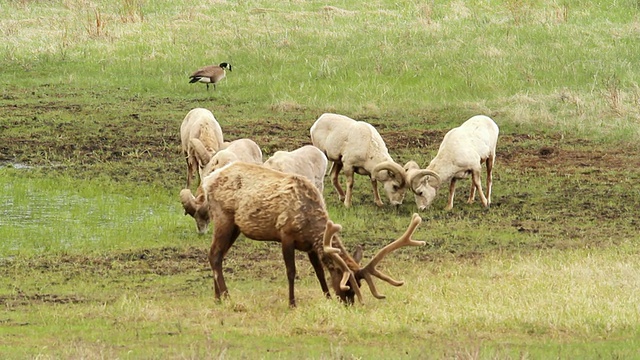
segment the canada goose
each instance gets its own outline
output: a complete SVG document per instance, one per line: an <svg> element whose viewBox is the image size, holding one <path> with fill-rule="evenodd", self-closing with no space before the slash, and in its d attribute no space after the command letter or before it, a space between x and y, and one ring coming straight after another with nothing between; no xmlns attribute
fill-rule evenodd
<svg viewBox="0 0 640 360"><path fill-rule="evenodd" d="M214 89L216 91L216 83L218 82L226 76L225 68L232 72L232 65L224 62L217 65L212 65L201 68L194 72L190 77L191 78L190 83L202 82L207 84L207 90L209 90L209 83L213 83Z"/></svg>

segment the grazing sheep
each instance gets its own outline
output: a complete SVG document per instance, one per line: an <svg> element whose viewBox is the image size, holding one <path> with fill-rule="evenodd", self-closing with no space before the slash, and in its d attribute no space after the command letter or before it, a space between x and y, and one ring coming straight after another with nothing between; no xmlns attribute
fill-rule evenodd
<svg viewBox="0 0 640 360"><path fill-rule="evenodd" d="M249 139L239 139L228 143L224 143L222 149L213 154L200 147L196 147L196 155L204 166L200 168L200 176L202 178L214 171L233 161L241 161L250 163L261 164L263 161L262 152L259 146L253 141Z"/></svg>
<svg viewBox="0 0 640 360"><path fill-rule="evenodd" d="M371 180L375 205L384 206L378 192L377 181L381 181L392 205L401 205L407 188L404 169L392 159L382 138L373 126L363 121L357 121L342 115L327 113L319 117L310 129L311 140L314 145L324 152L328 159L333 162L331 169L332 182L339 195L340 200L344 201L345 207L350 207L352 202L352 192L354 180L354 173L369 176ZM338 180L338 174L343 168L346 178L347 190L345 194Z"/></svg>
<svg viewBox="0 0 640 360"><path fill-rule="evenodd" d="M426 169L420 169L415 162L410 162L405 165L409 185L415 195L416 203L421 211L425 209L433 202L440 185L450 182L448 202L446 208L448 210L452 209L455 190L455 184L458 179L462 179L471 175L472 180L468 203L474 203L476 188L483 204L487 208L491 204L492 181L492 171L495 160L496 148L499 132L499 128L490 117L479 115L471 118L458 127L451 130L446 134L439 148L437 155L430 163ZM481 170L484 161L487 168L487 196L483 193L481 183Z"/></svg>
<svg viewBox="0 0 640 360"><path fill-rule="evenodd" d="M301 175L310 180L318 189L322 195L323 189L324 176L326 172L328 161L324 153L314 146L306 145L290 152L284 151L276 151L264 164L264 166L286 173L291 173Z"/></svg>
<svg viewBox="0 0 640 360"><path fill-rule="evenodd" d="M377 264L388 254L400 247L424 245L421 241L410 239L422 219L415 213L408 228L402 236L379 251L366 266L360 267L358 256L352 257L346 251L338 234L342 226L333 223L329 218L322 196L316 187L303 176L276 171L263 166L241 162L234 162L208 175L203 181L204 196L198 201L209 201L208 209L215 226L212 243L208 257L213 272L215 299L228 295L222 265L224 257L241 232L248 238L263 241L276 241L281 243L289 287L289 305L295 308L294 283L296 275L295 250L306 251L325 296L330 297L323 266L329 271L333 290L342 301L352 304L356 295L361 303L360 283L364 278L375 298L384 298L377 290L372 278L374 276L395 286L401 286L403 282L396 281L376 269Z"/></svg>
<svg viewBox="0 0 640 360"><path fill-rule="evenodd" d="M190 189L192 177L195 175L197 167L201 166L196 159L195 147L199 147L210 152L217 152L223 145L223 136L221 128L211 111L203 108L194 108L187 114L182 123L180 128L182 152L187 162L187 183L186 187Z"/></svg>
<svg viewBox="0 0 640 360"><path fill-rule="evenodd" d="M225 68L232 72L232 65L224 62L217 65L210 65L199 69L190 75L190 83L194 83L199 82L206 83L207 89L209 91L209 83L212 83L214 87L214 90L216 90L216 83L226 77L226 73Z"/></svg>
<svg viewBox="0 0 640 360"><path fill-rule="evenodd" d="M196 146L196 156L201 164L207 164L200 169L200 177L203 179L214 171L232 162L237 161L258 164L262 164L262 153L258 145L250 139L240 139L225 144L225 148L212 155L203 148ZM210 219L208 211L208 203L205 201L202 186L199 186L194 197L190 189L183 189L180 193L180 199L186 214L192 216L196 222L196 228L199 234L203 234L207 232ZM199 204L198 206L193 204Z"/></svg>
<svg viewBox="0 0 640 360"><path fill-rule="evenodd" d="M202 184L197 188L195 196L193 194L190 189L182 189L179 195L182 204L185 211L185 215L189 215L195 219L197 232L201 235L207 233L210 220L208 201L205 196Z"/></svg>

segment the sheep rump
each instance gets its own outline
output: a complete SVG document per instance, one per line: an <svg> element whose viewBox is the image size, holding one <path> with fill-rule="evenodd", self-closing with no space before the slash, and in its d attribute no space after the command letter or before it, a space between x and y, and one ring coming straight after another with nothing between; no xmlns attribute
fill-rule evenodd
<svg viewBox="0 0 640 360"><path fill-rule="evenodd" d="M264 166L286 173L298 174L303 176L310 180L322 194L323 190L324 177L326 172L328 161L324 153L314 146L306 145L292 151L277 151L271 157L265 161Z"/></svg>
<svg viewBox="0 0 640 360"><path fill-rule="evenodd" d="M203 108L194 108L187 113L180 127L181 145L182 152L187 162L187 177L186 188L190 188L192 179L198 168L205 165L200 164L196 156L196 149L198 146L212 152L218 151L223 145L223 136L222 129L212 113L208 110Z"/></svg>

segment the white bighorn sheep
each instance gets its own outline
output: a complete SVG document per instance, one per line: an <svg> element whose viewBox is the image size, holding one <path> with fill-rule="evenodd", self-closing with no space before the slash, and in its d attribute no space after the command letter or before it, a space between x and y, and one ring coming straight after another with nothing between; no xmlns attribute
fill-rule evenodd
<svg viewBox="0 0 640 360"><path fill-rule="evenodd" d="M214 153L209 152L204 148L196 146L196 156L201 164L206 164L200 168L200 174L201 178L205 177L212 172L233 161L240 161L258 164L262 164L263 160L262 152L259 146L252 140L244 138L232 141L228 143L224 142L222 149Z"/></svg>
<svg viewBox="0 0 640 360"><path fill-rule="evenodd" d="M217 152L223 145L223 136L221 128L211 111L203 108L195 108L188 112L181 125L180 131L182 151L187 163L187 180L186 187L190 188L192 179L200 165L196 158L194 144L211 152Z"/></svg>
<svg viewBox="0 0 640 360"><path fill-rule="evenodd" d="M264 166L286 173L298 174L303 176L310 180L318 189L322 195L323 189L324 176L326 172L328 161L324 153L314 146L310 145L306 145L290 152L284 151L277 151L271 157L265 161Z"/></svg>
<svg viewBox="0 0 640 360"><path fill-rule="evenodd" d="M377 206L384 206L378 192L377 181L381 181L392 205L400 205L403 201L407 186L404 169L392 159L382 138L375 128L366 122L354 120L346 116L336 114L326 113L319 117L310 129L312 143L326 154L327 158L333 162L330 172L333 184L345 206L350 208L352 201L352 192L354 180L354 173L370 176L374 197L374 201ZM338 174L343 168L346 179L347 190L345 194L338 180Z"/></svg>
<svg viewBox="0 0 640 360"><path fill-rule="evenodd" d="M208 256L213 275L216 300L229 295L223 274L223 258L241 233L252 240L280 242L286 269L289 291L289 305L295 308L294 283L296 275L295 250L306 252L325 296L330 297L325 275L324 268L330 273L332 287L339 298L349 304L353 303L356 295L361 303L360 283L364 279L375 298L384 298L377 290L372 278L374 276L395 286L401 286L403 282L395 280L376 269L377 264L388 254L400 247L424 245L423 241L415 241L411 237L422 220L418 214L413 214L410 225L402 236L380 250L366 266L360 267L358 256L352 257L347 253L338 234L342 227L330 221L322 196L316 187L303 176L276 171L263 166L239 162L234 162L208 175L203 181L204 195L202 199L209 202L208 210L215 225L212 243Z"/></svg>
<svg viewBox="0 0 640 360"><path fill-rule="evenodd" d="M198 158L198 162L206 165L200 169L200 178L203 179L214 171L232 162L237 161L258 164L262 164L262 153L258 145L253 141L249 139L239 139L225 144L225 148L220 150L211 157L209 152L199 145L195 146L196 157ZM196 222L196 228L199 234L203 234L207 232L210 219L208 209L208 203L203 199L204 194L201 186L198 186L195 197L189 189L183 189L180 193L180 197L185 213L193 217ZM198 201L199 197L202 200Z"/></svg>
<svg viewBox="0 0 640 360"><path fill-rule="evenodd" d="M469 119L460 126L450 130L444 137L437 154L426 169L420 169L416 163L410 160L405 166L409 185L415 195L415 199L419 209L423 210L430 206L440 186L449 182L449 195L446 210L452 209L455 192L455 184L458 179L462 179L471 175L472 180L468 203L474 203L476 189L485 208L489 207L491 202L492 182L492 172L495 159L499 128L491 118L480 114ZM481 179L482 162L485 162L487 170L487 193L486 198L482 190Z"/></svg>

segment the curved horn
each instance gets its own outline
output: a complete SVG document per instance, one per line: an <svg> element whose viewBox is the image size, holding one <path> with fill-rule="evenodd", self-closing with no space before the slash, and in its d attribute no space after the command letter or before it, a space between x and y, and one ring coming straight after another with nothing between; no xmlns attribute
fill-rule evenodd
<svg viewBox="0 0 640 360"><path fill-rule="evenodd" d="M374 297L381 299L385 298L385 296L379 293L376 288L371 275L385 281L394 286L401 286L405 282L395 280L376 269L377 264L388 254L401 247L408 246L424 246L426 242L413 240L411 237L419 225L422 221L421 217L415 212L412 217L410 225L401 237L389 244L379 251L369 263L363 268L362 268L360 273L367 283Z"/></svg>
<svg viewBox="0 0 640 360"><path fill-rule="evenodd" d="M199 168L202 168L208 163L215 152L209 152L204 145L200 140L196 138L192 138L189 142L191 149L191 151L197 160L198 162Z"/></svg>
<svg viewBox="0 0 640 360"><path fill-rule="evenodd" d="M390 173L393 178L400 180L400 185L404 186L406 182L405 169L398 164L392 161L384 161L375 166L372 172L372 175L376 180L383 181L379 176L379 172L386 170Z"/></svg>
<svg viewBox="0 0 640 360"><path fill-rule="evenodd" d="M196 212L195 198L192 193L190 189L182 189L180 193L180 199L182 204L185 211L185 215L189 215L194 216Z"/></svg>
<svg viewBox="0 0 640 360"><path fill-rule="evenodd" d="M340 256L341 250L332 246L331 242L334 235L343 229L340 224L334 224L330 219L327 222L323 240L323 249L324 253L329 255L334 261L343 271L343 275L340 286L343 291L349 290L349 286L346 285L347 281L356 294L361 304L363 303L361 293L353 272L349 268L345 261Z"/></svg>
<svg viewBox="0 0 640 360"><path fill-rule="evenodd" d="M427 176L431 176L435 182L429 181L430 185L436 188L440 186L441 182L439 175L435 172L431 170L426 169L423 169L416 171L412 178L411 184L412 188L416 188L414 186L415 183L417 188L420 182L422 182L423 178Z"/></svg>

